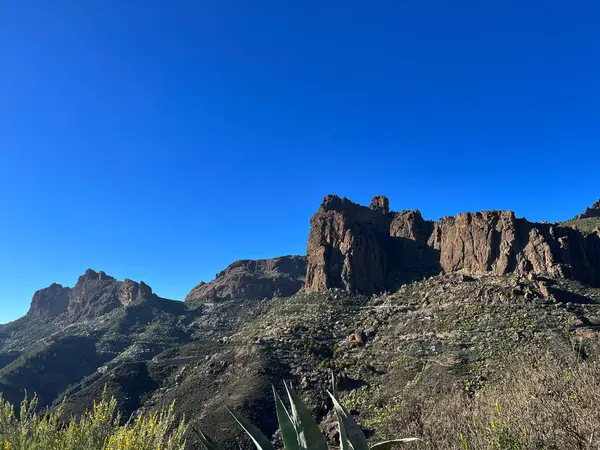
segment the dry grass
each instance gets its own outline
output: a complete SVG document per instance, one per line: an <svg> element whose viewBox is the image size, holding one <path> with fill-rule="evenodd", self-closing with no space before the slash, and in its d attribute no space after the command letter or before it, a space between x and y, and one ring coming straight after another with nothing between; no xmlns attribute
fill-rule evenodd
<svg viewBox="0 0 600 450"><path fill-rule="evenodd" d="M433 400L410 398L405 399L405 410L393 419L395 429L406 434L422 436L423 441L411 448L477 450L482 449L531 450L548 449L565 450L600 449L600 364L595 361L579 361L574 357L560 357L548 353L534 359L521 356L513 361L512 370L501 379L484 387L472 395L458 388Z"/></svg>

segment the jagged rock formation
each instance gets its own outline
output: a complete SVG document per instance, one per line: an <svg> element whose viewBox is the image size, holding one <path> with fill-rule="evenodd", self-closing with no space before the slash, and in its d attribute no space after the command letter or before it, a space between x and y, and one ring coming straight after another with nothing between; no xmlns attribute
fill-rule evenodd
<svg viewBox="0 0 600 450"><path fill-rule="evenodd" d="M398 213L390 213L388 200L379 196L374 198L369 209L334 195L327 195L318 211L311 219L311 228L307 248L307 263L306 290L311 291L321 291L333 288L369 293L384 289L402 268L409 270L426 265L428 269L435 267L435 261L432 257L432 252L427 246L427 238L433 224L424 220L419 211L405 211Z"/></svg>
<svg viewBox="0 0 600 450"><path fill-rule="evenodd" d="M450 217L442 219L436 224L429 244L440 252L440 265L445 272L461 272L471 274L504 274L514 272L521 274L533 273L537 275L555 278L559 277L572 278L594 285L600 282L600 261L598 257L600 250L600 236L593 234L586 236L571 228L539 223L531 223L524 219L517 219L512 211L488 211L480 213L462 213L454 218Z"/></svg>
<svg viewBox="0 0 600 450"><path fill-rule="evenodd" d="M587 208L585 212L575 217L575 219L580 219L591 218L600 217L600 199L594 203L591 207Z"/></svg>
<svg viewBox="0 0 600 450"><path fill-rule="evenodd" d="M512 211L489 211L478 213L463 213L453 217L446 217L436 223L423 220L419 211L389 212L389 202L380 196L375 197L368 208L353 203L347 199L329 195L324 200L318 211L312 218L307 253L308 263L306 285L307 291L321 291L337 287L352 292L372 293L391 287L410 273L422 276L440 269L447 273L458 272L472 275L517 273L524 274L532 273L543 276L572 278L594 285L600 284L600 233L596 232L585 236L575 229L547 224L531 223L524 219L517 219Z"/></svg>
<svg viewBox="0 0 600 450"><path fill-rule="evenodd" d="M48 287L35 292L32 299L28 316L33 319L47 319L56 317L67 311L69 303L69 298L70 288L61 285L56 283L54 283Z"/></svg>
<svg viewBox="0 0 600 450"><path fill-rule="evenodd" d="M202 282L191 290L184 301L189 304L211 303L233 299L249 299L247 300L291 296L302 288L306 271L306 258L299 256L284 256L278 258L263 260L242 260L234 262L224 270L217 274L214 280L208 283Z"/></svg>
<svg viewBox="0 0 600 450"><path fill-rule="evenodd" d="M378 195L373 198L370 205L370 209L375 211L379 211L386 216L389 212L389 201L387 197L380 195Z"/></svg>
<svg viewBox="0 0 600 450"><path fill-rule="evenodd" d="M138 283L128 279L119 281L103 272L96 272L89 268L78 280L73 288L64 287L56 283L44 289L38 291L34 294L28 314L29 318L37 320L51 319L63 315L71 321L102 315L118 307L127 306L144 301L154 301L159 298L152 293L152 289L143 282Z"/></svg>

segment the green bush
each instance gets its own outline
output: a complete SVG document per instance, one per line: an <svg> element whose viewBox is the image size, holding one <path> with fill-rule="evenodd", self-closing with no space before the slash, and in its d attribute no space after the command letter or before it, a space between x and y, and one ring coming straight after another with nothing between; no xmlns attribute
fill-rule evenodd
<svg viewBox="0 0 600 450"><path fill-rule="evenodd" d="M62 405L52 412L37 413L37 397L30 400L26 399L21 403L18 415L14 407L0 395L0 450L174 450L184 450L185 446L184 434L186 430L184 420L176 425L173 406L159 413L143 415L131 420L124 425L120 425L120 417L116 410L116 400L109 399L105 391L101 401L94 404L93 409L81 417L62 421L63 409Z"/></svg>

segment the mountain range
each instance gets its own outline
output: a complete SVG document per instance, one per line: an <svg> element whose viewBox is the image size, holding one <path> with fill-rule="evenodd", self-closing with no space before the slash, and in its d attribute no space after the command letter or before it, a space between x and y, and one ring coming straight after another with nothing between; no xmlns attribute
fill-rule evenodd
<svg viewBox="0 0 600 450"><path fill-rule="evenodd" d="M376 195L368 207L334 195L327 195L311 219L306 255L237 261L217 274L214 280L192 287L184 302L161 298L144 281L118 280L101 271L87 269L72 288L53 284L34 293L26 316L0 327L0 393L13 404L21 401L26 392L39 395L39 408L53 408L64 401L64 414L81 414L107 389L117 400L123 419L176 402L176 411L193 425L209 430L218 441L231 448L243 437L222 406L237 408L270 435L277 429L271 387L289 378L298 387L324 428L331 434L331 406L324 393L332 371L339 377L341 395L366 428L372 428L378 440L393 436L402 414L381 414L382 409L393 409L408 397L407 386L414 382L420 403L434 396L450 395L459 385L473 396L481 386L498 381L512 357L533 354L551 343L554 351L568 353L575 341L586 358L596 356L600 322L600 200L573 219L560 223L532 223L507 210L464 213L434 221L425 220L418 210L393 212L386 197ZM189 434L190 448L195 448L193 433Z"/></svg>

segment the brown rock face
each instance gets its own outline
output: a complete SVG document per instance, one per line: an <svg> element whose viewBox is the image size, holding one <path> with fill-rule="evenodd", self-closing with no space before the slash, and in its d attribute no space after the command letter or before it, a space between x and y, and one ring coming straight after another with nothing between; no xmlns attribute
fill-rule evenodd
<svg viewBox="0 0 600 450"><path fill-rule="evenodd" d="M311 291L321 291L333 288L339 288L352 292L370 293L385 289L396 276L400 267L419 266L428 259L430 251L426 244L431 225L422 219L419 211L407 211L389 214L389 200L380 196L375 197L368 208L356 204L347 199L329 195L324 200L318 211L312 218L307 250L308 263L306 281L306 290Z"/></svg>
<svg viewBox="0 0 600 450"><path fill-rule="evenodd" d="M592 218L596 217L600 217L600 200L599 198L592 206L588 208L586 208L586 211L582 214L576 216L576 219Z"/></svg>
<svg viewBox="0 0 600 450"><path fill-rule="evenodd" d="M445 272L455 272L459 271L471 274L491 272L499 274L507 273L513 270L516 263L516 219L513 213L509 211L491 211L479 213L462 213L455 217L444 218L435 224L429 245L440 252L440 265Z"/></svg>
<svg viewBox="0 0 600 450"><path fill-rule="evenodd" d="M144 301L155 301L159 298L152 293L152 289L143 282L138 283L128 279L121 282L101 271L97 272L89 269L80 277L76 285L72 288L69 301L68 314L74 319L98 316L122 306L126 306Z"/></svg>
<svg viewBox="0 0 600 450"><path fill-rule="evenodd" d="M549 277L568 277L595 285L600 284L600 231L585 236L576 230L544 223L531 223L524 219L517 219L512 211L488 211L477 213L463 213L453 217L446 217L435 223L424 220L418 210L389 213L389 202L379 196L373 199L369 209L335 196L327 196L316 214L312 217L307 252L308 261L306 287L307 291L321 291L333 288L341 288L349 291L371 293L394 286L397 281L442 270L448 273L457 272L472 275L518 273L539 275Z"/></svg>
<svg viewBox="0 0 600 450"><path fill-rule="evenodd" d="M90 318L101 315L121 306L127 306L144 301L153 301L159 298L152 293L151 288L143 282L137 283L128 279L121 282L101 271L97 273L89 268L84 275L80 276L74 288L68 288L55 284L34 294L28 316L34 319L40 320L54 318L64 314L64 318L72 321L82 319Z"/></svg>
<svg viewBox="0 0 600 450"><path fill-rule="evenodd" d="M385 215L389 213L389 201L387 197L380 195L378 195L373 198L371 202L370 207L371 210L378 211Z"/></svg>
<svg viewBox="0 0 600 450"><path fill-rule="evenodd" d="M153 296L152 289L142 281L139 284L129 279L125 279L119 286L118 295L119 304L126 306L133 304L142 299L149 299Z"/></svg>
<svg viewBox="0 0 600 450"><path fill-rule="evenodd" d="M54 283L47 288L36 291L33 296L28 314L28 317L38 320L53 318L67 311L69 300L69 296L70 288Z"/></svg>
<svg viewBox="0 0 600 450"><path fill-rule="evenodd" d="M480 213L463 213L454 218L445 218L436 224L429 244L440 252L440 265L445 272L459 272L476 275L489 273L498 274L514 273L526 274L530 273L547 277L567 277L595 285L600 281L600 265L598 265L598 253L600 245L597 234L586 236L571 228L529 222L524 219L517 219L511 211L489 211Z"/></svg>
<svg viewBox="0 0 600 450"><path fill-rule="evenodd" d="M386 203L377 197L371 204L372 208L363 207L343 198L333 195L327 195L318 211L311 219L311 227L307 248L307 261L306 290L311 291L322 291L331 288L340 288L352 291L370 292L383 288L389 274L389 257L386 252L388 237L385 232L386 224L392 221L378 210L379 205Z"/></svg>
<svg viewBox="0 0 600 450"><path fill-rule="evenodd" d="M211 303L233 299L249 299L247 300L291 296L302 288L306 271L306 259L301 256L286 256L277 258L264 260L243 260L234 262L224 270L216 275L215 279L209 283L202 282L194 288L186 297L185 301L192 304Z"/></svg>

